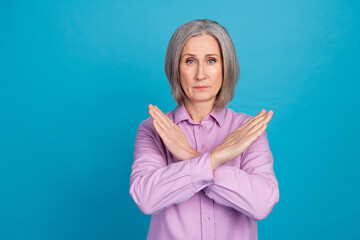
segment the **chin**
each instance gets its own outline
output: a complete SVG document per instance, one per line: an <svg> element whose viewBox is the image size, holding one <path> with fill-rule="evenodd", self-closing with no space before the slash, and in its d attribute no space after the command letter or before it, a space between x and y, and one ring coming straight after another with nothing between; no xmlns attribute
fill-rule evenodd
<svg viewBox="0 0 360 240"><path fill-rule="evenodd" d="M207 98L203 97L199 97L197 98L193 98L189 99L189 102L209 102L214 101L214 98L208 97Z"/></svg>

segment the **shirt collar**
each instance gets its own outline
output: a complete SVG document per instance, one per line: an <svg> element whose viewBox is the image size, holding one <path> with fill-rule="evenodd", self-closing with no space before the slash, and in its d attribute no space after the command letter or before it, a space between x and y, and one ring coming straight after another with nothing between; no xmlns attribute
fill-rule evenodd
<svg viewBox="0 0 360 240"><path fill-rule="evenodd" d="M184 104L183 103L180 107L179 105L175 108L174 113L174 123L177 124L182 121L184 120L188 120L189 122L194 123L187 111ZM225 114L225 109L221 110L217 108L214 107L212 111L211 111L209 115L212 117L213 117L220 127L222 127L224 122Z"/></svg>

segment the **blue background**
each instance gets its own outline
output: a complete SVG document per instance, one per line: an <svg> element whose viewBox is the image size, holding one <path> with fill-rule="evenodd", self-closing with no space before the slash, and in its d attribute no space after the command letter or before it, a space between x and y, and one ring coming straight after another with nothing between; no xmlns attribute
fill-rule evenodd
<svg viewBox="0 0 360 240"><path fill-rule="evenodd" d="M275 162L274 169L279 182L280 199L268 218L258 223L260 239L360 239L359 225L360 221L359 147L360 121L359 107L360 1L320 0L292 1L283 0L265 1L172 1L88 1L0 1L0 239L145 239L151 217L140 212L129 195L129 181L136 130L141 121L148 117L147 108L148 103L156 104L165 112L173 110L175 106L164 71L164 60L167 44L175 29L185 22L199 18L214 19L227 28L234 42L239 57L241 72L234 99L228 106L236 111L254 115L263 108L275 111L267 130Z"/></svg>

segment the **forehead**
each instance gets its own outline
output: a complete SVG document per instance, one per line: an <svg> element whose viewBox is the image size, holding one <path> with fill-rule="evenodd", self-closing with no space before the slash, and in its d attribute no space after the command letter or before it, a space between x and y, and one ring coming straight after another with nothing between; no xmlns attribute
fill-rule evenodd
<svg viewBox="0 0 360 240"><path fill-rule="evenodd" d="M209 35L198 35L200 36L191 37L185 44L183 48L182 53L209 53L220 54L220 47L218 42L213 36Z"/></svg>

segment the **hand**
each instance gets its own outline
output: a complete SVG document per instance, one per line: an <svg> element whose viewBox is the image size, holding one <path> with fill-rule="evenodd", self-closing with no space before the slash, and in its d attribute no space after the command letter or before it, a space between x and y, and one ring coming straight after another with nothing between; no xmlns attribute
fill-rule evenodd
<svg viewBox="0 0 360 240"><path fill-rule="evenodd" d="M215 148L210 152L210 157L212 165L213 170L218 166L225 162L233 159L237 156L244 152L252 143L257 138L264 132L267 127L267 123L269 122L273 115L273 111L271 109L267 114L265 109L259 112L259 113L226 137L222 144Z"/></svg>
<svg viewBox="0 0 360 240"><path fill-rule="evenodd" d="M149 113L153 120L153 124L155 129L162 139L165 145L168 149L174 156L176 158L181 161L191 158L200 154L200 153L195 150L188 142L184 134L178 126L157 107L149 103L148 109L149 107Z"/></svg>

